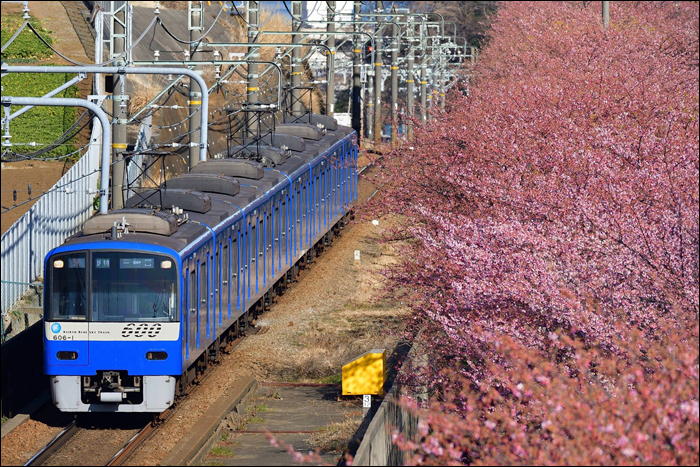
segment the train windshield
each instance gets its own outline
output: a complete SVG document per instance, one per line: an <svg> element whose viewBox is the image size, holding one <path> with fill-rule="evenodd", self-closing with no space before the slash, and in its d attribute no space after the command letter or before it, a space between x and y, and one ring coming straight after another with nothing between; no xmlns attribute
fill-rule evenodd
<svg viewBox="0 0 700 467"><path fill-rule="evenodd" d="M176 265L172 258L160 255L129 252L96 252L91 253L91 287L92 321L176 321L178 317L177 308L177 282Z"/></svg>
<svg viewBox="0 0 700 467"><path fill-rule="evenodd" d="M50 284L49 304L52 318L56 320L87 320L87 288L86 253L78 253L62 254L54 256L49 264L50 271L48 277Z"/></svg>

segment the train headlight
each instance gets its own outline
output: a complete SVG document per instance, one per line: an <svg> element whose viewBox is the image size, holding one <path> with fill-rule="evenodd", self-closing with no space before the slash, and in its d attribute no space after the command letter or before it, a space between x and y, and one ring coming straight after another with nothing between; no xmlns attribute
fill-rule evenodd
<svg viewBox="0 0 700 467"><path fill-rule="evenodd" d="M167 353L163 351L150 351L146 353L146 358L149 360L163 360L167 359Z"/></svg>
<svg viewBox="0 0 700 467"><path fill-rule="evenodd" d="M59 269L63 268L64 266L64 261L62 260L55 260L53 263L54 268Z"/></svg>
<svg viewBox="0 0 700 467"><path fill-rule="evenodd" d="M76 360L78 356L78 353L74 351L58 351L56 355L57 359L62 360Z"/></svg>
<svg viewBox="0 0 700 467"><path fill-rule="evenodd" d="M165 260L161 262L161 268L164 269L170 269L172 266L172 261L168 260Z"/></svg>

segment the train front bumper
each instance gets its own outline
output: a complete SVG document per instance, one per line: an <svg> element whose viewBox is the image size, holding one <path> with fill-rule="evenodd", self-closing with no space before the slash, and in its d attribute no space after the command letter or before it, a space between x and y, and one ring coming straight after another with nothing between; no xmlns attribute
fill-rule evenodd
<svg viewBox="0 0 700 467"><path fill-rule="evenodd" d="M143 376L141 390L143 394L142 402L137 404L125 402L125 395L122 391L104 392L99 395L101 402L89 403L83 403L82 376L73 376L59 375L50 377L50 383L53 401L58 409L64 412L102 412L125 413L161 413L170 407L174 401L177 378L173 376Z"/></svg>

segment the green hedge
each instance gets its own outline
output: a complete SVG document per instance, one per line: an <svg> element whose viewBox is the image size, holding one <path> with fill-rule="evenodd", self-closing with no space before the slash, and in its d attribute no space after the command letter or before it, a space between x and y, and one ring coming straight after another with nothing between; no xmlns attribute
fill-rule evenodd
<svg viewBox="0 0 700 467"><path fill-rule="evenodd" d="M36 142L39 146L12 146L9 151L19 154L33 153L54 142L73 125L80 109L64 107L43 107L38 106L10 122L11 143L16 144ZM2 96L39 97L44 95L73 78L74 74L26 74L8 74L2 78ZM10 63L34 63L39 60L51 57L54 53L30 30L26 27L2 54L2 61ZM1 15L2 41L3 46L24 23L21 12ZM74 138L42 155L46 158L53 158L67 155L75 151ZM53 44L52 32L44 28L37 19L31 18L30 23L49 44ZM75 98L78 94L77 86L72 86L53 97ZM18 110L21 106L12 106L12 112Z"/></svg>
<svg viewBox="0 0 700 467"><path fill-rule="evenodd" d="M11 141L13 144L34 142L43 144L39 146L12 146L12 151L18 154L22 154L34 152L55 141L74 124L80 109L69 107L41 107L37 106L10 122ZM25 96L39 97L60 86L75 76L67 73L45 74L11 73L2 78L3 96ZM75 150L72 139L63 144L49 151L42 157L57 157L67 155ZM77 86L72 86L53 97L60 97L73 98L77 96ZM22 107L12 105L12 113Z"/></svg>
<svg viewBox="0 0 700 467"><path fill-rule="evenodd" d="M9 62L25 62L31 59L41 59L51 57L53 53L27 26L7 49L2 54L2 61ZM1 39L2 47L22 25L25 21L22 17L22 13L14 13L12 14L2 15L0 23L1 25ZM30 23L49 44L53 43L51 36L51 31L45 29L37 19L31 18Z"/></svg>

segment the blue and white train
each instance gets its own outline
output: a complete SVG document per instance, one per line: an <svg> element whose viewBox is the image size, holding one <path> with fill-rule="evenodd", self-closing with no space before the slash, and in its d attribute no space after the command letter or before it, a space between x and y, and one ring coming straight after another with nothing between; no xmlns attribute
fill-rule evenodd
<svg viewBox="0 0 700 467"><path fill-rule="evenodd" d="M265 163L229 158L210 160L152 190L128 198L125 208L89 219L81 231L45 257L44 347L45 374L49 375L53 402L63 412L163 412L192 381L217 356L294 277L303 262L310 261L317 248L323 248L346 221L357 198L356 135L350 128L334 125L333 120L325 125L292 124L278 125L277 132L253 150Z"/></svg>

